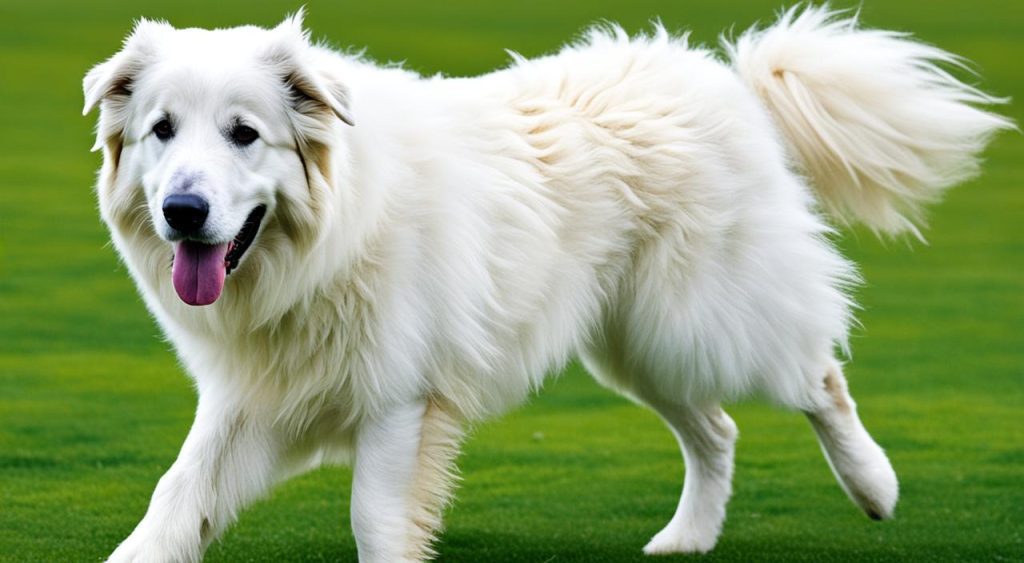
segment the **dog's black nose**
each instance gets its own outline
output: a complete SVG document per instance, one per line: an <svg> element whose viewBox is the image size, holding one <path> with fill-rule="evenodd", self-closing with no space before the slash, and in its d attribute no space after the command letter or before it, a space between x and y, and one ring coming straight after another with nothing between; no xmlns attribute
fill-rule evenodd
<svg viewBox="0 0 1024 563"><path fill-rule="evenodd" d="M175 194L167 197L164 201L162 209L165 219L170 226L184 235L190 235L195 234L202 228L209 213L209 204L204 198L193 194Z"/></svg>

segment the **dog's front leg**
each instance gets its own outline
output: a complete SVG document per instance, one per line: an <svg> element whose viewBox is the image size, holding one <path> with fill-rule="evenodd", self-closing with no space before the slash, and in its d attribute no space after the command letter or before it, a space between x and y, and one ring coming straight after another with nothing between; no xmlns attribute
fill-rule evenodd
<svg viewBox="0 0 1024 563"><path fill-rule="evenodd" d="M112 562L194 562L200 560L206 547L235 517L237 510L267 490L275 476L281 451L280 443L270 425L252 416L239 404L230 398L209 393L200 398L194 423L176 461L158 483L145 516L132 533L108 559Z"/></svg>
<svg viewBox="0 0 1024 563"><path fill-rule="evenodd" d="M390 412L362 424L357 435L351 504L351 520L361 562L386 563L417 560L417 554L411 552L412 513L411 494L416 475L418 453L426 405L424 400L393 408Z"/></svg>
<svg viewBox="0 0 1024 563"><path fill-rule="evenodd" d="M352 523L361 562L385 563L419 561L432 556L431 544L435 532L441 528L441 513L449 498L454 475L454 462L461 437L460 419L442 404L432 400L414 402L394 408L385 414L363 424L357 434L351 507Z"/></svg>

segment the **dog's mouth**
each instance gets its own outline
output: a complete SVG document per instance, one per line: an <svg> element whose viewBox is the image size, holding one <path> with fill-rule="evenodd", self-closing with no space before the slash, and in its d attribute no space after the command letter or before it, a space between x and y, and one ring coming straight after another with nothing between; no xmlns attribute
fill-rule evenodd
<svg viewBox="0 0 1024 563"><path fill-rule="evenodd" d="M178 242L175 248L172 276L173 285L180 299L188 305L197 306L209 305L216 301L222 292L226 276L237 268L242 257L256 238L263 218L266 212L266 207L261 205L252 210L246 220L242 228L231 242L212 244L191 240L185 240Z"/></svg>

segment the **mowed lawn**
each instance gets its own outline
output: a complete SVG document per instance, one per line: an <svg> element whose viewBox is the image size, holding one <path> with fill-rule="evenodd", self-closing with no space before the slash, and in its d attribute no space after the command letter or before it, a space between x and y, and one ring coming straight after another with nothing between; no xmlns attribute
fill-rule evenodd
<svg viewBox="0 0 1024 563"><path fill-rule="evenodd" d="M196 396L119 264L98 217L91 187L100 157L88 152L95 116L80 118L82 76L90 66L114 53L137 15L168 19L178 26L272 25L299 3L166 1L140 2L9 1L0 4L0 561L96 561L105 557L142 517L155 482L172 462L190 424ZM890 455L903 484L896 520L872 523L852 506L835 483L802 416L754 402L729 407L741 429L733 500L721 542L706 561L788 561L1023 560L1024 544L1024 138L1007 132L988 151L984 177L955 190L932 212L928 245L900 240L881 243L864 231L846 231L840 245L861 264L868 283L857 292L863 308L848 374L865 422ZM474 429L461 459L464 479L440 546L443 561L486 562L640 561L640 548L670 518L684 473L674 440L653 415L597 387L575 366L524 408ZM344 2L309 0L307 22L317 36L340 46L367 46L369 55L428 73L473 74L505 64L504 47L532 55L551 51L591 22L609 18L635 31L657 16L671 29L689 28L699 42L713 42L720 31L770 18L780 1L611 2L587 0L483 2ZM327 467L285 484L247 511L207 556L209 561L307 561L356 559L348 518L349 470ZM865 0L861 16L872 25L907 31L975 61L987 90L1024 99L1024 3L999 1ZM1024 122L1020 103L1001 110Z"/></svg>

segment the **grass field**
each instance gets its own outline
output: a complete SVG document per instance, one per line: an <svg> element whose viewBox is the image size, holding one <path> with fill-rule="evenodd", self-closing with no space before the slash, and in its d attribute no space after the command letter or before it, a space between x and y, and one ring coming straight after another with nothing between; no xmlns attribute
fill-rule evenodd
<svg viewBox="0 0 1024 563"><path fill-rule="evenodd" d="M0 5L0 561L96 561L108 554L143 515L153 485L173 460L190 424L195 397L109 245L90 190L100 156L88 153L94 117L80 118L82 76L88 67L113 53L136 16L167 18L178 26L271 25L298 3L168 1L140 2L38 0ZM840 244L861 266L868 282L857 294L864 307L848 374L866 424L889 453L903 483L896 521L877 523L862 517L836 485L803 418L753 402L729 409L741 428L735 490L723 537L708 561L787 561L1024 560L1024 138L1013 132L1000 137L988 153L985 176L956 190L931 214L930 245L879 242L864 232L847 232ZM683 472L674 440L653 416L602 390L574 366L522 410L474 429L461 460L464 480L440 549L443 561L537 562L642 560L639 549L673 514ZM334 2L309 0L307 23L336 44L367 46L369 55L431 73L472 74L504 64L506 46L530 55L551 51L591 21L611 18L636 31L654 16L706 43L735 23L738 30L771 14L781 0L661 2L552 1L522 0L492 5L475 2ZM208 561L286 561L355 560L355 545L348 528L349 470L329 467L293 480L250 509L208 554ZM865 0L861 16L871 25L908 31L975 61L987 90L1024 99L1024 3L996 1ZM1022 123L1021 104L1003 110Z"/></svg>

